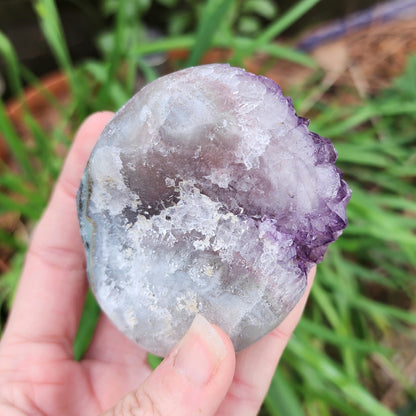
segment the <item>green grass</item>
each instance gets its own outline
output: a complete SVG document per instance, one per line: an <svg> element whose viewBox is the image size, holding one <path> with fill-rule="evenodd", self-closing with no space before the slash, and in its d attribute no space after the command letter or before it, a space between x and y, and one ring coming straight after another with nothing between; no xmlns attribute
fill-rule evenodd
<svg viewBox="0 0 416 416"><path fill-rule="evenodd" d="M374 98L353 106L345 106L335 100L329 105L322 101L316 102L310 111L313 115L312 130L333 139L339 154L338 164L354 192L348 210L349 226L339 240L330 247L323 263L319 265L317 276L306 312L289 345L273 381L261 414L270 416L327 415L393 415L378 400L383 391L375 388L378 366L391 376L391 383L398 383L408 403L397 414L411 416L416 400L416 389L394 364L392 339L397 337L414 344L416 320L414 312L416 285L416 131L416 58L410 58L406 71L391 87ZM50 132L41 127L28 108L24 108L24 121L34 139L30 144L23 142L7 116L4 103L0 103L0 130L14 161L13 169L4 164L0 165L0 215L13 213L28 234L42 213L62 164L62 157L57 156L59 148L67 147L76 128L89 113L103 109L116 110L133 94L136 74L141 73L148 82L159 75L146 59L147 54L183 49L189 50L188 60L177 65L196 65L210 47L221 47L233 50L232 63L241 64L256 51L266 53L272 57L288 59L311 68L318 68L312 58L286 45L272 43L272 39L319 2L315 0L298 1L288 12L266 26L248 34L236 31L239 21L237 0L210 0L198 3L197 20L193 28L151 41L146 36L146 12L151 5L143 1L122 0L117 8L111 8L108 0L102 2L113 18L113 27L98 39L103 57L74 65L71 60L54 0L39 0L34 3L40 26L60 69L68 75L72 95L71 102L63 107L45 91L45 99L62 114L62 120ZM0 229L0 249L10 254L9 270L0 277L0 301L6 309L10 308L27 245L27 240L19 230ZM0 53L8 70L8 82L15 97L21 96L25 82L40 87L39 80L20 64L9 41L0 32ZM93 298L89 294L74 348L76 357L80 358L87 347L99 312ZM315 85L307 85L293 92L295 107L301 109ZM152 366L159 361L151 356Z"/></svg>

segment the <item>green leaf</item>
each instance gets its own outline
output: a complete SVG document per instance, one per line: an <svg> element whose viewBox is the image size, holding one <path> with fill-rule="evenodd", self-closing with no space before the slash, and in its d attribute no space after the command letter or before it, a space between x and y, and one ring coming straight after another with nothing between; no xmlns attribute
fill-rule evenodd
<svg viewBox="0 0 416 416"><path fill-rule="evenodd" d="M0 99L0 125L2 136L8 146L11 153L14 158L19 164L28 179L35 181L36 179L36 174L34 168L31 163L28 150L9 119L7 115L6 110L2 101Z"/></svg>
<svg viewBox="0 0 416 416"><path fill-rule="evenodd" d="M93 337L100 313L100 309L91 291L88 291L80 323L73 346L74 357L77 361L81 360L89 345Z"/></svg>
<svg viewBox="0 0 416 416"><path fill-rule="evenodd" d="M239 50L233 60L233 62L241 62L245 57L250 56L262 46L268 44L272 41L287 28L300 18L308 11L317 4L321 0L302 0L298 2L288 11L274 23L273 23L267 28L253 41L249 47L244 50Z"/></svg>
<svg viewBox="0 0 416 416"><path fill-rule="evenodd" d="M0 289L1 303L6 301L6 305L8 309L10 309L17 289L22 269L25 256L25 247L23 247L13 258L9 265L9 270L1 275L0 284Z"/></svg>
<svg viewBox="0 0 416 416"><path fill-rule="evenodd" d="M406 69L403 74L394 80L394 89L392 88L387 90L387 93L391 92L394 94L400 93L404 97L412 101L416 99L416 84L415 80L416 68L416 56L409 56L407 64Z"/></svg>
<svg viewBox="0 0 416 416"><path fill-rule="evenodd" d="M110 53L108 70L106 83L111 84L115 78L115 74L119 67L121 63L123 47L126 41L126 32L128 25L126 24L127 14L126 6L127 2L126 0L120 0L117 8L116 19L116 24L113 36L112 49Z"/></svg>
<svg viewBox="0 0 416 416"><path fill-rule="evenodd" d="M144 59L138 59L138 66L141 70L142 71L144 76L147 83L149 83L153 81L158 78L158 75L156 71L149 65L148 65Z"/></svg>
<svg viewBox="0 0 416 416"><path fill-rule="evenodd" d="M178 35L185 32L189 27L193 21L192 14L188 11L179 12L179 11L174 14L170 17L168 24L168 32L172 35L170 36Z"/></svg>
<svg viewBox="0 0 416 416"><path fill-rule="evenodd" d="M15 97L21 96L23 90L19 74L20 73L19 68L18 59L16 54L10 42L6 36L0 31L0 55L3 56L6 67L8 78L10 85L12 93Z"/></svg>
<svg viewBox="0 0 416 416"><path fill-rule="evenodd" d="M222 21L225 17L233 1L234 0L208 0L203 10L202 17L199 23L195 37L195 43L193 47L189 58L186 63L187 68L199 64L204 54L212 44L214 36Z"/></svg>
<svg viewBox="0 0 416 416"><path fill-rule="evenodd" d="M22 248L22 244L11 234L0 228L0 246L7 247L8 249L17 250L21 248Z"/></svg>
<svg viewBox="0 0 416 416"><path fill-rule="evenodd" d="M271 19L276 16L277 11L277 7L272 1L268 0L249 0L243 2L242 9L243 13L254 13L267 19Z"/></svg>
<svg viewBox="0 0 416 416"><path fill-rule="evenodd" d="M358 296L355 298L351 299L352 304L356 307L363 312L370 313L374 316L384 316L390 320L395 319L411 324L416 325L416 315L410 311L403 310L393 306L389 305L385 305L381 303L362 296Z"/></svg>
<svg viewBox="0 0 416 416"><path fill-rule="evenodd" d="M317 69L317 64L315 60L310 56L300 51L298 51L289 46L283 45L276 43L270 43L259 47L259 51L267 54L272 57L287 60L291 62L297 63L313 69Z"/></svg>
<svg viewBox="0 0 416 416"><path fill-rule="evenodd" d="M375 117L390 116L402 115L407 114L411 115L416 113L416 102L409 102L411 103L390 101L380 104L370 103L360 108L357 108L351 116L344 120L333 120L335 121L332 126L319 128L321 134L329 137L342 136L346 132L358 126L359 126Z"/></svg>
<svg viewBox="0 0 416 416"><path fill-rule="evenodd" d="M73 69L72 64L60 20L56 5L54 0L36 0L34 4L35 10L40 20L40 25L45 36L58 62L64 70L68 72L68 75L73 76Z"/></svg>
<svg viewBox="0 0 416 416"><path fill-rule="evenodd" d="M266 408L270 414L278 416L284 416L288 415L293 416L305 416L300 401L292 387L291 383L287 381L279 367L274 375L267 395L264 402Z"/></svg>
<svg viewBox="0 0 416 416"><path fill-rule="evenodd" d="M195 38L191 35L181 35L157 40L147 43L143 43L134 47L130 52L130 55L134 57L147 55L152 53L161 52L171 51L177 49L185 49L192 48L195 44Z"/></svg>
<svg viewBox="0 0 416 416"><path fill-rule="evenodd" d="M0 215L5 213L10 212L18 213L23 215L27 218L33 220L38 220L41 213L40 209L35 209L35 206L29 205L27 201L21 202L8 195L0 193Z"/></svg>
<svg viewBox="0 0 416 416"><path fill-rule="evenodd" d="M159 357L149 353L148 356L148 360L149 366L153 369L155 369L163 360L163 358Z"/></svg>
<svg viewBox="0 0 416 416"><path fill-rule="evenodd" d="M130 53L132 57L136 57L158 52L166 52L178 49L188 49L193 48L195 44L195 38L191 35L182 35L162 39L147 43L141 44L131 50ZM289 46L274 43L272 44L264 45L259 48L259 51L267 54L271 57L285 59L312 68L317 68L317 64L315 60L303 52L297 51ZM214 37L212 46L230 48L233 46L239 49L243 49L247 47L251 44L251 39L246 37L234 37L231 45L230 41L219 36Z"/></svg>
<svg viewBox="0 0 416 416"><path fill-rule="evenodd" d="M238 26L239 31L245 34L256 33L260 28L261 23L260 22L258 18L251 16L243 16L239 19Z"/></svg>
<svg viewBox="0 0 416 416"><path fill-rule="evenodd" d="M358 381L351 378L347 375L329 358L323 353L301 341L296 337L292 337L289 345L292 351L296 353L297 357L303 361L305 365L308 365L315 370L326 383L330 382L339 389L345 395L345 399L353 403L358 406L370 416L395 416L392 412L377 401Z"/></svg>
<svg viewBox="0 0 416 416"><path fill-rule="evenodd" d="M357 351L370 353L374 352L378 352L385 355L389 353L389 349L377 344L369 342L368 340L362 340L358 339L351 333L344 335L338 333L335 331L341 327L335 329L329 329L322 324L313 321L303 316L298 326L297 330L305 333L309 333L330 344L337 345L343 348L347 347L351 347Z"/></svg>
<svg viewBox="0 0 416 416"><path fill-rule="evenodd" d="M76 75L65 38L64 33L56 5L54 0L35 0L34 4L34 8L39 20L40 26L51 50L54 55L57 62L60 67L67 75L71 86L71 90L77 101L77 111L82 119L86 117L85 96L86 87L82 80Z"/></svg>

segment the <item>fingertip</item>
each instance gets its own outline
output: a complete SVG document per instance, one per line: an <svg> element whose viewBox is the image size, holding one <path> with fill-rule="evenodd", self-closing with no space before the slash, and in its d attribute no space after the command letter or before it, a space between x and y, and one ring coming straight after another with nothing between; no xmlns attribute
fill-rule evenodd
<svg viewBox="0 0 416 416"><path fill-rule="evenodd" d="M209 323L203 316L198 314L195 318L189 330L173 352L174 358L174 368L180 374L196 385L201 385L208 384L212 379L216 377L218 371L222 372L225 378L229 377L231 383L235 361L234 349L230 339L220 328Z"/></svg>
<svg viewBox="0 0 416 416"><path fill-rule="evenodd" d="M63 184L65 188L69 190L74 197L78 189L80 180L92 150L101 134L105 126L113 116L113 112L103 111L91 115L82 123L77 132L70 150L67 157L58 182L58 187Z"/></svg>
<svg viewBox="0 0 416 416"><path fill-rule="evenodd" d="M74 142L72 147L75 151L79 149L83 151L84 155L86 153L88 156L99 137L101 133L105 126L113 116L115 113L108 111L104 111L100 112L97 112L90 115L86 118L80 126L75 136ZM81 158L85 160L85 156Z"/></svg>
<svg viewBox="0 0 416 416"><path fill-rule="evenodd" d="M218 335L221 339L223 343L225 352L223 362L227 365L222 368L230 377L230 384L234 376L235 369L236 363L236 352L233 344L229 336L225 332L223 329L218 326L213 324L210 324L215 331L216 331Z"/></svg>
<svg viewBox="0 0 416 416"><path fill-rule="evenodd" d="M168 414L172 416L189 416L197 414L201 416L214 414L225 397L233 379L235 367L235 352L230 339L221 329L211 324L203 316L197 315L185 336L165 359L139 388L125 397L110 411L105 415L156 414Z"/></svg>
<svg viewBox="0 0 416 416"><path fill-rule="evenodd" d="M98 111L87 116L87 117L81 124L79 128L80 129L84 126L92 123L96 123L107 122L114 114L114 112L110 111Z"/></svg>
<svg viewBox="0 0 416 416"><path fill-rule="evenodd" d="M210 324L221 338L224 345L226 352L227 357L228 355L235 360L236 354L233 343L232 342L230 338L223 329L218 326L214 324Z"/></svg>
<svg viewBox="0 0 416 416"><path fill-rule="evenodd" d="M83 121L79 127L77 132L76 137L83 134L89 130L95 131L105 126L112 117L114 113L110 111L102 111L96 112L91 114Z"/></svg>

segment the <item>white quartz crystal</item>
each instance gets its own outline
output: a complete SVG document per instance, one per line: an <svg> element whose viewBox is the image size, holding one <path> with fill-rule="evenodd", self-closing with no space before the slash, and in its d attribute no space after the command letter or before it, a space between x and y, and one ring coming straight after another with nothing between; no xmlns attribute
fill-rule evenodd
<svg viewBox="0 0 416 416"><path fill-rule="evenodd" d="M186 69L161 78L146 86L119 110L104 130L89 159L78 194L78 203L81 232L86 251L88 274L92 290L103 310L120 330L147 350L161 356L166 355L185 333L197 312L227 331L237 350L246 347L276 327L294 306L305 290L307 273L313 264L321 260L328 244L336 239L346 225L345 208L350 192L335 164L336 154L330 141L310 132L305 119L297 117L291 102L274 82L227 65L216 64Z"/></svg>

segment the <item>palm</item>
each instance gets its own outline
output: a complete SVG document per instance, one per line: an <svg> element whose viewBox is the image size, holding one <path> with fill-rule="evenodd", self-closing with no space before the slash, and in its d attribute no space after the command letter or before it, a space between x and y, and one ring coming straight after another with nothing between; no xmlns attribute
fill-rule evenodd
<svg viewBox="0 0 416 416"><path fill-rule="evenodd" d="M94 341L84 360L77 362L73 360L67 347L58 341L33 342L14 334L6 334L0 353L0 414L10 414L11 409L26 414L39 413L43 415L96 415L115 404L122 396L139 385L150 372L145 353L121 335L113 333L118 339L112 342L117 345L117 355L111 356L111 352L98 346L99 338ZM104 317L99 324L109 333L98 335L106 337L115 331ZM2 403L6 409L2 412Z"/></svg>
<svg viewBox="0 0 416 416"><path fill-rule="evenodd" d="M124 395L141 384L151 371L147 363L145 352L118 333L104 316L99 323L98 333L84 359L79 362L73 360L67 347L59 342L36 342L14 335L4 338L0 350L0 413L15 416L38 414L45 416L60 415L95 415L100 414L113 405ZM280 328L238 355L236 372L228 393L220 406L217 415L222 416L233 414L255 414L266 390L275 366L287 340L285 329ZM250 369L250 363L256 366L263 365L265 370L256 377ZM111 338L113 342L104 346L105 338Z"/></svg>

